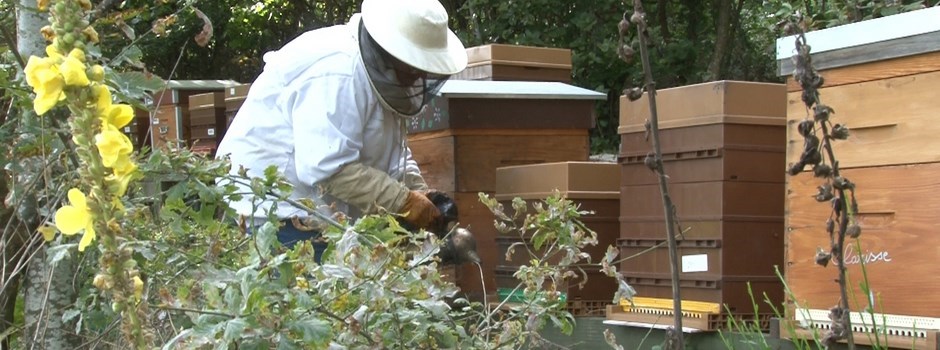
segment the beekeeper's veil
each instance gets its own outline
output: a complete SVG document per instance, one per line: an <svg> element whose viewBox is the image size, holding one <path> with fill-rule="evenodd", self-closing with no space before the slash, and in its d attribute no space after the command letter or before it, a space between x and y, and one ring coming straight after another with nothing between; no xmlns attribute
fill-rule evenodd
<svg viewBox="0 0 940 350"><path fill-rule="evenodd" d="M447 27L448 15L438 0L365 0L362 4L362 20L360 24L359 43L363 61L372 84L384 105L405 116L413 116L419 113L438 91L449 76L463 70L467 64L467 55L464 47L454 33Z"/></svg>

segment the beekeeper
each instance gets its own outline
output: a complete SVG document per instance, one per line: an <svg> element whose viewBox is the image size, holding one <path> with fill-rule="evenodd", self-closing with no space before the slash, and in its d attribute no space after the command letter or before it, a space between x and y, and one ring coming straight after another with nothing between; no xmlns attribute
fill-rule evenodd
<svg viewBox="0 0 940 350"><path fill-rule="evenodd" d="M406 121L421 111L450 75L462 71L467 63L466 49L447 25L448 15L438 0L364 0L359 14L354 15L348 23L306 32L280 49L264 54L264 70L253 83L243 104L219 146L217 156L230 156L233 174L245 167L249 177L263 177L265 168L274 165L293 186L292 199L306 198L315 201L327 215L340 211L353 218L376 212L380 206L390 212L406 214L402 220L423 229L440 218L440 213L424 194L428 187L406 143ZM287 203L278 202L275 215L284 223L278 234L279 241L289 246L298 241L314 238L320 233L293 226L291 218L307 218L308 213ZM262 224L272 203L248 195L230 205L240 214ZM252 193L242 185L242 193Z"/></svg>

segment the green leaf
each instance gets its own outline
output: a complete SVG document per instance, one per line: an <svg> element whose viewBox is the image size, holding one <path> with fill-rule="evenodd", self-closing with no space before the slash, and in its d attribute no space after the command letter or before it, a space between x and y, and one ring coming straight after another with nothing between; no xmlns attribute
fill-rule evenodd
<svg viewBox="0 0 940 350"><path fill-rule="evenodd" d="M165 87L165 82L157 76L140 72L133 71L129 72L110 72L108 78L115 89L115 95L124 101L135 101L142 100L145 96L149 96L149 92L161 90Z"/></svg>
<svg viewBox="0 0 940 350"><path fill-rule="evenodd" d="M277 239L277 228L272 222L266 222L255 234L255 241L259 252L265 257L269 257Z"/></svg>
<svg viewBox="0 0 940 350"><path fill-rule="evenodd" d="M74 242L69 244L63 244L55 245L47 249L47 260L50 264L54 264L69 256L71 248L78 246Z"/></svg>
<svg viewBox="0 0 940 350"><path fill-rule="evenodd" d="M298 350L302 348L296 344L296 342L289 337L285 336L281 336L276 349L279 350Z"/></svg>
<svg viewBox="0 0 940 350"><path fill-rule="evenodd" d="M545 242L549 235L545 232L539 231L537 231L531 238L533 245L536 250L541 249L542 246Z"/></svg>
<svg viewBox="0 0 940 350"><path fill-rule="evenodd" d="M223 335L223 340L229 342L233 342L241 337L248 324L246 320L242 318L236 318L226 322Z"/></svg>
<svg viewBox="0 0 940 350"><path fill-rule="evenodd" d="M323 345L328 342L331 332L331 326L329 322L319 319L311 318L287 322L287 328L300 335L304 343L309 344Z"/></svg>

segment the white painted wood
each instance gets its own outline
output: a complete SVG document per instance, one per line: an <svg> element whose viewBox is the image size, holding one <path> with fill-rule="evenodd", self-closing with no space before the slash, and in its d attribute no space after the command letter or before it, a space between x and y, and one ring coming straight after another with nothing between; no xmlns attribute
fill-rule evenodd
<svg viewBox="0 0 940 350"><path fill-rule="evenodd" d="M438 94L450 98L504 98L527 99L559 99L580 100L584 99L597 100L602 100L606 98L605 94L571 85L558 82L499 81L451 80L447 80Z"/></svg>
<svg viewBox="0 0 940 350"><path fill-rule="evenodd" d="M817 53L857 46L933 32L940 31L940 7L931 7L925 9L854 23L806 33L806 39L812 49L811 53ZM795 54L795 35L776 39L776 60L787 59Z"/></svg>

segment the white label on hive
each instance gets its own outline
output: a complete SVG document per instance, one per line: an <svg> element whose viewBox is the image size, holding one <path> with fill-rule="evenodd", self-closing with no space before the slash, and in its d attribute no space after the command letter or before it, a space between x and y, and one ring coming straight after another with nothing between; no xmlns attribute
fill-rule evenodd
<svg viewBox="0 0 940 350"><path fill-rule="evenodd" d="M708 259L707 254L698 254L696 255L686 255L682 256L681 264L683 273L692 272L708 272Z"/></svg>
<svg viewBox="0 0 940 350"><path fill-rule="evenodd" d="M213 128L209 128L207 131L208 136L214 136L215 134L215 130Z"/></svg>

